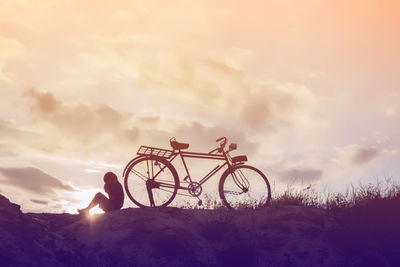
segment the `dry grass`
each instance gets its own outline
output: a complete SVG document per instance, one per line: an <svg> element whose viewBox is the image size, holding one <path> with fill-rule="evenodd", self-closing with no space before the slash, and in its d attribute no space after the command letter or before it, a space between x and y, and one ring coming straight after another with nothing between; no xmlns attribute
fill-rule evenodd
<svg viewBox="0 0 400 267"><path fill-rule="evenodd" d="M305 188L300 190L296 190L289 185L284 192L274 197L271 202L271 205L292 205L312 207L333 211L355 208L360 206L371 205L372 203L392 201L400 198L400 184L394 182L390 179L386 179L383 181L378 181L374 184L371 183L367 184L360 184L357 186L352 185L343 193L329 193L325 196L314 189L312 185L310 185Z"/></svg>

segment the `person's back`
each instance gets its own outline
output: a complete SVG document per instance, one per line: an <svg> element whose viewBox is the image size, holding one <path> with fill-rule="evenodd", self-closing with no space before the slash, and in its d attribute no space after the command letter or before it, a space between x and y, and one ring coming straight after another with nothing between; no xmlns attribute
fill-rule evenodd
<svg viewBox="0 0 400 267"><path fill-rule="evenodd" d="M110 201L113 203L113 207L116 209L120 209L123 205L124 199L124 194L122 186L118 181L119 180L116 180L110 183L106 183L104 187L105 191L109 196Z"/></svg>

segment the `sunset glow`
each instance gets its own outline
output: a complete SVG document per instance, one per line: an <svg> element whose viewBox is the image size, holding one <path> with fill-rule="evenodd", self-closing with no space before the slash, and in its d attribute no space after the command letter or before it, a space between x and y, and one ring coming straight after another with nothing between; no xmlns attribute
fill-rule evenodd
<svg viewBox="0 0 400 267"><path fill-rule="evenodd" d="M95 193L103 191L103 174L108 171L115 172L123 184L122 171L141 144L168 148L170 137L190 144L190 149L207 152L216 147L215 139L224 136L238 145L237 155L246 154L252 164L264 172L277 191L289 184L302 187L311 183L322 192L341 191L351 184L372 182L390 177L400 182L400 1L377 1L317 1L313 0L299 1L275 0L259 1L112 1L105 3L66 0L16 1L0 0L0 193L21 205L24 211L71 212L88 204ZM124 207L134 207L126 197ZM198 177L205 175L200 167Z"/></svg>

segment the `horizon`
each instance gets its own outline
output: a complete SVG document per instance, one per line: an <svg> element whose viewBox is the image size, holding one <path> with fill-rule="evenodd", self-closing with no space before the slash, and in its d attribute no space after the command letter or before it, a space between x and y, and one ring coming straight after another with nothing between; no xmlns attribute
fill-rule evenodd
<svg viewBox="0 0 400 267"><path fill-rule="evenodd" d="M368 2L357 0L341 3L334 1L249 1L245 2L217 1L186 2L180 1L116 1L95 5L80 1L41 1L40 5L30 0L0 2L0 193L21 206L24 211L41 212L73 212L87 204L96 192L103 192L103 174L109 171L114 171L123 183L122 171L142 144L169 149L169 138L190 144L189 151L208 152L217 146L216 139L224 135L239 147L232 155L247 155L251 164L264 172L277 191L282 190L289 184L301 188L310 184L321 193L342 191L351 184L368 183L389 178L400 183L400 140L400 3L393 1ZM196 177L207 174L209 166L190 162ZM135 207L133 203L126 197L124 207ZM217 190L217 179L206 190Z"/></svg>

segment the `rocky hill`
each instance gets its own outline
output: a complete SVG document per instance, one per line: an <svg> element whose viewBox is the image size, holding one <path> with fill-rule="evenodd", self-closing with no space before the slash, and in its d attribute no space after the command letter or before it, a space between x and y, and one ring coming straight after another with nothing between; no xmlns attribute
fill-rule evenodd
<svg viewBox="0 0 400 267"><path fill-rule="evenodd" d="M351 241L351 237L340 227L342 225L332 213L321 209L298 206L272 206L264 209L231 211L223 209L210 210L166 208L162 209L141 209L131 208L88 217L69 214L46 214L22 213L19 206L9 202L7 198L0 195L0 258L1 266L345 266L365 266L365 254L369 263L383 263L379 266L392 266L389 258L375 255L376 251L369 253L354 251L352 256L343 251L342 241Z"/></svg>

